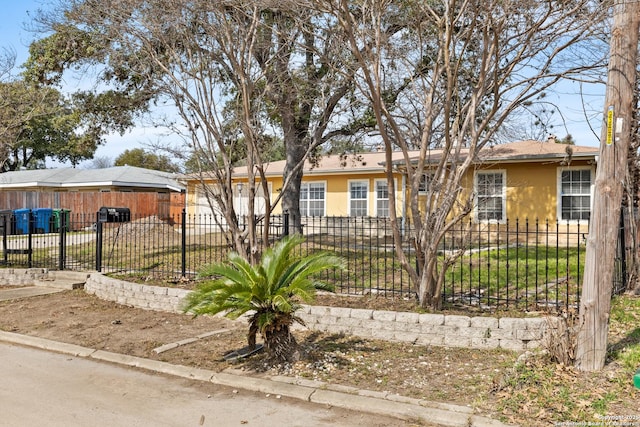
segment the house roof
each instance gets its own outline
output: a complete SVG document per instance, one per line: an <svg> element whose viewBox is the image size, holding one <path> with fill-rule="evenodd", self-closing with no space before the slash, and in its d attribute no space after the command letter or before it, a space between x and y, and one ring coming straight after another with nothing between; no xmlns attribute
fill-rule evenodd
<svg viewBox="0 0 640 427"><path fill-rule="evenodd" d="M489 162L493 161L498 162L528 161L551 160L563 160L568 157L577 158L593 158L599 154L599 147L594 147L560 144L558 143L527 140L516 142L486 147L481 150L478 157L481 162Z"/></svg>
<svg viewBox="0 0 640 427"><path fill-rule="evenodd" d="M566 160L569 156L573 159L593 159L598 155L599 151L597 147L580 146L530 140L521 141L485 147L478 154L477 163L533 162L545 161L559 161ZM384 171L385 155L383 151L341 155L329 155L321 157L315 165L306 160L304 168L304 175L308 176L320 174L335 174L348 172L352 174L376 172ZM265 171L267 176L282 176L286 161L282 160L265 164ZM442 150L435 149L428 152L428 164L441 160ZM393 163L399 165L406 163L400 151L392 153ZM234 177L247 177L247 169L244 165L234 169ZM419 151L409 151L409 157L415 160L419 154ZM461 156L466 156L469 150L464 150Z"/></svg>
<svg viewBox="0 0 640 427"><path fill-rule="evenodd" d="M483 148L477 156L476 163L506 163L521 162L562 161L570 159L594 159L598 156L599 148L576 145L568 145L549 142L527 140L491 146ZM320 157L315 165L307 159L304 165L304 176L342 174L346 172L350 174L356 174L376 172L384 172L385 151L376 151L356 154L335 154ZM265 176L282 176L286 162L284 159L265 164ZM427 163L437 163L442 157L442 150L435 149L427 152ZM392 161L397 167L406 163L402 151L392 152ZM247 176L247 166L237 166L233 172L234 178L243 178ZM416 150L407 152L409 159L415 161L420 152ZM201 179L199 174L182 175L182 179ZM461 154L464 158L468 154L468 150L463 150Z"/></svg>
<svg viewBox="0 0 640 427"><path fill-rule="evenodd" d="M565 161L571 159L595 159L599 153L599 149L595 147L582 146L561 144L552 142L543 142L531 140L521 141L484 147L479 152L476 157L475 163L502 163L525 162L556 161ZM442 150L435 149L428 152L427 157L427 163L436 163L442 159ZM461 157L464 158L469 154L467 149L461 151ZM395 160L394 164L399 165L403 164L404 160Z"/></svg>
<svg viewBox="0 0 640 427"><path fill-rule="evenodd" d="M139 187L170 190L179 192L184 190L184 186L179 183L175 174L131 166L118 166L104 169L84 169L66 168L33 170L13 171L0 174L0 189L18 189L28 187L36 187L56 189L69 188L117 186L118 187Z"/></svg>
<svg viewBox="0 0 640 427"><path fill-rule="evenodd" d="M385 151L376 151L378 152L351 153L342 155L338 154L321 156L315 164L308 160L304 163L304 175L307 176L317 174L334 174L347 172L356 174L361 173L380 172L384 170L383 166L385 159ZM282 176L287 161L284 160L265 163L265 172L267 176ZM239 166L234 169L234 177L247 177L247 170L246 166ZM403 152L394 152L392 155L393 160L403 161ZM409 158L417 155L419 151L409 151Z"/></svg>

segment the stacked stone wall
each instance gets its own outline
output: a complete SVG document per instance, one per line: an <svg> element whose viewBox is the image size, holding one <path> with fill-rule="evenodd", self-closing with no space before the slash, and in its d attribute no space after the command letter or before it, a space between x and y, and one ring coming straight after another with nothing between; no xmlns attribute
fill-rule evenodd
<svg viewBox="0 0 640 427"><path fill-rule="evenodd" d="M184 289L144 285L129 282L108 277L98 273L94 273L89 276L84 288L87 293L94 294L100 298L128 306L144 309L167 312L180 313L182 300L190 292Z"/></svg>
<svg viewBox="0 0 640 427"><path fill-rule="evenodd" d="M33 286L36 280L43 280L47 278L49 273L47 269L39 268L22 269L4 268L0 268L0 284L7 286Z"/></svg>
<svg viewBox="0 0 640 427"><path fill-rule="evenodd" d="M558 319L550 317L506 318L436 314L422 314L418 313L317 306L305 306L298 314L309 329L330 333L341 333L360 337L412 343L423 345L485 349L502 348L519 352L536 348L542 346L546 337L557 327ZM143 309L180 313L182 301L189 291L184 289L160 287L137 284L111 278L95 272L90 276L85 285L86 292L94 294L100 298Z"/></svg>

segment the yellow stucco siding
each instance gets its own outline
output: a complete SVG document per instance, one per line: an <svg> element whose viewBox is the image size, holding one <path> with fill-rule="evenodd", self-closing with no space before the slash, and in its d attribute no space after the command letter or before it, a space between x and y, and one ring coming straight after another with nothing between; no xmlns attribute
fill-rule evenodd
<svg viewBox="0 0 640 427"><path fill-rule="evenodd" d="M326 200L325 212L327 216L350 216L350 183L361 182L366 183L367 189L367 216L377 216L377 206L376 181L386 181L386 176L382 173L354 174L348 174L318 175L304 176L302 183L317 182L325 182ZM401 189L401 176L396 176L396 187L397 191L396 198L397 212L401 215L403 196Z"/></svg>
<svg viewBox="0 0 640 427"><path fill-rule="evenodd" d="M477 173L495 171L504 174L505 179L504 190L504 220L525 220L556 221L559 217L559 182L562 169L591 169L591 180L595 182L595 167L591 162L584 161L573 161L569 167L555 161L499 163L492 165L484 165L469 171L463 179L462 185L464 189L459 197L462 202L474 194ZM366 183L366 216L377 217L377 205L376 184L377 180L386 181L384 172L360 172L346 171L342 173L308 173L303 178L303 184L320 183L324 186L324 216L350 216L351 209L350 183ZM400 174L395 174L397 215L403 215L408 196L403 191L404 180ZM187 186L187 212L191 214L198 213L198 200L197 181L190 181ZM282 177L269 177L268 180L271 191L270 198L273 204L282 188ZM281 203L274 207L273 214L282 213ZM242 181L246 187L246 179L234 180L234 196L237 183ZM420 195L421 205L424 201L424 196ZM474 207L474 219L476 212Z"/></svg>
<svg viewBox="0 0 640 427"><path fill-rule="evenodd" d="M568 166L556 162L538 163L506 163L475 170L474 175L479 171L501 170L506 174L506 218L511 220L520 219L556 221L559 217L558 211L559 207L559 178L562 170L573 169L590 169L592 173L592 183L595 179L595 167L584 161L577 161Z"/></svg>
<svg viewBox="0 0 640 427"><path fill-rule="evenodd" d="M507 218L514 220L534 219L555 221L557 212L557 164L510 164L503 167L506 172L507 183L506 206Z"/></svg>

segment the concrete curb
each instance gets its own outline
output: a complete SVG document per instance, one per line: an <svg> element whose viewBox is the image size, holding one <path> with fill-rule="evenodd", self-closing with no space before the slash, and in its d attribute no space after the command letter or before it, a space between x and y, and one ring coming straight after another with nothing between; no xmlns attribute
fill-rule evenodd
<svg viewBox="0 0 640 427"><path fill-rule="evenodd" d="M16 333L0 331L0 341L86 358L147 370L188 379L209 382L219 385L244 389L269 394L279 395L310 402L393 417L403 420L418 420L453 427L510 427L508 425L492 419L472 414L473 410L468 407L430 402L384 393L315 381L279 376L268 379L249 376L236 369L229 369L224 372L217 372L116 353L84 347Z"/></svg>

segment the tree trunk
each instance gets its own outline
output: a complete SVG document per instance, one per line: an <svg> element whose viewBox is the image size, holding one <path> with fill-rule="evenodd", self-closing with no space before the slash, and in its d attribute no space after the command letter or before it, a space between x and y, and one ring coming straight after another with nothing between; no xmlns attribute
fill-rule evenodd
<svg viewBox="0 0 640 427"><path fill-rule="evenodd" d="M268 358L270 363L278 364L281 363L294 362L299 359L298 345L295 337L291 334L289 326L281 324L265 332L264 340Z"/></svg>
<svg viewBox="0 0 640 427"><path fill-rule="evenodd" d="M614 7L614 20L610 45L610 57L606 96L605 117L602 130L599 159L595 185L593 208L586 253L583 288L580 304L576 357L576 366L583 371L601 370L604 366L607 348L608 326L610 311L614 264L622 198L622 186L625 181L628 151L631 135L632 103L635 86L640 18L640 1L620 1Z"/></svg>
<svg viewBox="0 0 640 427"><path fill-rule="evenodd" d="M426 250L425 255L426 261L423 266L423 270L420 275L419 293L418 294L420 305L423 308L431 308L437 310L441 309L442 305L442 300L441 296L442 292L441 288L441 284L438 280L435 272L437 260L437 255Z"/></svg>
<svg viewBox="0 0 640 427"><path fill-rule="evenodd" d="M299 141L297 141L293 139L286 142L286 162L283 174L283 182L290 181L282 197L282 207L283 213L288 213L289 217L289 227L288 234L302 233L300 205L300 200L301 184L303 173L303 167L295 168L306 158L306 147Z"/></svg>

